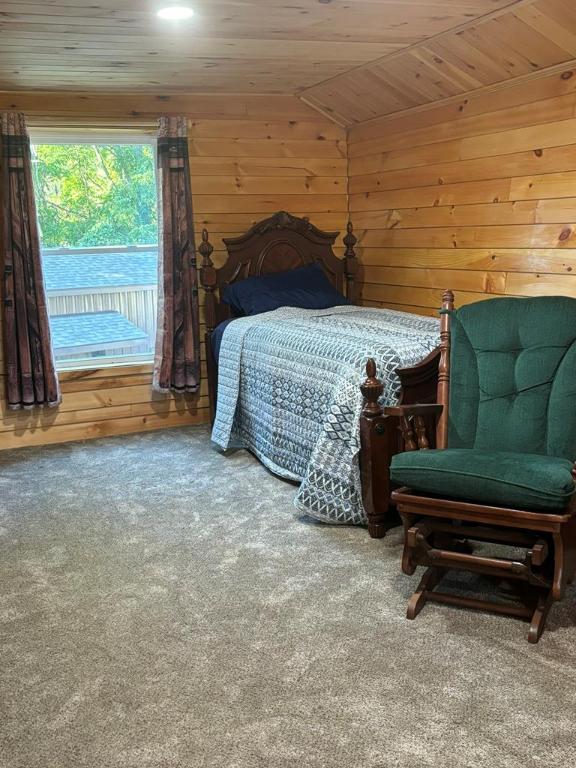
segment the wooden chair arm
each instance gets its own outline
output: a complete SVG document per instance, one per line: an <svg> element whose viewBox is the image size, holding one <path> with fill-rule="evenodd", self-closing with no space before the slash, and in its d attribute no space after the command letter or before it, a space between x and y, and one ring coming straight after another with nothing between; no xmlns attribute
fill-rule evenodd
<svg viewBox="0 0 576 768"><path fill-rule="evenodd" d="M567 509L568 513L576 516L576 492L574 492L571 497ZM576 484L576 462L574 462L571 472L574 483Z"/></svg>
<svg viewBox="0 0 576 768"><path fill-rule="evenodd" d="M430 442L426 432L426 426L425 417L432 416L439 417L443 410L443 404L409 404L405 405L386 407L384 410L385 415L390 416L397 417L399 421L399 426L403 439L405 451L424 450L430 448Z"/></svg>
<svg viewBox="0 0 576 768"><path fill-rule="evenodd" d="M426 404L411 404L385 407L384 412L387 415L395 416L399 417L439 415L443 409L443 404L428 403Z"/></svg>

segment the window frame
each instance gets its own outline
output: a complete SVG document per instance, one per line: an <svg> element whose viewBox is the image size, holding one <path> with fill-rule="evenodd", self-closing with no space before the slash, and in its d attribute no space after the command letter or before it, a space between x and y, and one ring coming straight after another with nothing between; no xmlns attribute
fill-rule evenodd
<svg viewBox="0 0 576 768"><path fill-rule="evenodd" d="M152 147L154 180L156 192L158 213L160 204L158 193L157 143L155 130L149 132L142 128L138 130L122 129L83 129L79 128L69 129L30 126L29 130L30 146L40 145L146 145ZM155 354L153 350L150 354L137 354L133 355L97 357L59 362L55 361L56 370L60 374L85 370L120 369L139 368L146 366L153 368ZM93 250L101 250L105 252L114 246L94 246ZM61 247L46 250L64 252L76 249ZM160 232L158 223L158 238L155 247L159 252L160 242ZM146 246L127 246L135 249L145 249ZM41 244L41 254L45 250ZM160 287L157 279L157 292ZM151 342L154 347L155 338Z"/></svg>

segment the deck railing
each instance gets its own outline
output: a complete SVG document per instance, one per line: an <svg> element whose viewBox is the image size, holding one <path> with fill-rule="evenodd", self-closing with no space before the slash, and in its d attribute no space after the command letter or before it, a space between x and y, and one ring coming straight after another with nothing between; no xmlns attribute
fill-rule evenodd
<svg viewBox="0 0 576 768"><path fill-rule="evenodd" d="M56 346L55 353L57 363L61 365L66 361L75 362L97 356L103 363L110 357L115 362L126 356L152 360L156 330L157 304L157 245L128 247L124 246L111 246L94 248L44 249L43 254L48 309L50 316L74 315L101 312L118 312L131 323L146 333L148 341L123 347L116 342L95 353L92 346L89 353L86 345L81 345L71 354L69 346L65 354L59 354Z"/></svg>

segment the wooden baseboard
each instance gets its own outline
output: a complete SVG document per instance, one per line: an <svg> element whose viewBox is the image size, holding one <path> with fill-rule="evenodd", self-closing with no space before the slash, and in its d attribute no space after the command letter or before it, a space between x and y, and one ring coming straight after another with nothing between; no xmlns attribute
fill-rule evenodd
<svg viewBox="0 0 576 768"><path fill-rule="evenodd" d="M0 450L12 450L18 448L60 443L134 433L173 427L182 427L205 424L209 424L209 412L207 407L196 410L195 414L173 412L131 417L104 421L79 423L75 424L30 426L25 429L2 434L0 438Z"/></svg>

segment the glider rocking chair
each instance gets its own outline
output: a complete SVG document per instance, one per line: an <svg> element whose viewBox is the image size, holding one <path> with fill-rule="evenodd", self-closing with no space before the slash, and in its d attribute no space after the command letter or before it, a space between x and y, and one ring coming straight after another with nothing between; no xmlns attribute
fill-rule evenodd
<svg viewBox="0 0 576 768"><path fill-rule="evenodd" d="M535 644L541 636L552 603L561 599L576 570L576 299L564 297L493 298L454 310L454 293L445 290L441 315L441 355L439 367L438 404L397 406L384 411L399 422L406 450L392 458L391 480L401 486L392 495L404 524L403 572L413 574L419 565L428 567L409 603L407 617L413 620L428 601L493 612L530 621L528 641ZM489 599L465 596L467 590L435 591L442 578L451 570L480 573L501 585ZM427 423L436 420L436 438L427 436Z"/></svg>

